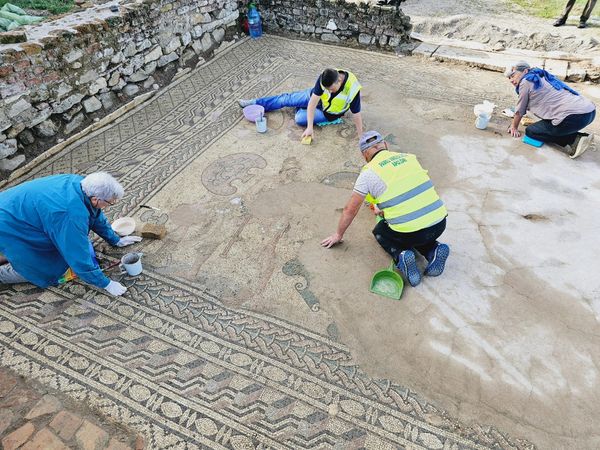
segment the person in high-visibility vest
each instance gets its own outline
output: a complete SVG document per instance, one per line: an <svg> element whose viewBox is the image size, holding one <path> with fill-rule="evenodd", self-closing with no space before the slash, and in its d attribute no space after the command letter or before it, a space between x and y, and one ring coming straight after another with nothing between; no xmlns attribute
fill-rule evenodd
<svg viewBox="0 0 600 450"><path fill-rule="evenodd" d="M428 260L423 275L432 276L440 276L444 270L450 251L449 245L436 241L446 228L447 210L438 195L426 171L420 165L414 154L389 152L386 141L378 131L369 131L360 136L359 145L362 155L367 163L356 180L352 194L343 211L336 232L322 241L321 246L328 248L342 241L344 234L358 212L364 200L371 203L374 213L382 217L373 230L374 236L383 249L393 257L397 267L413 287L421 282L421 273L417 265L416 251Z"/></svg>
<svg viewBox="0 0 600 450"><path fill-rule="evenodd" d="M341 118L349 109L352 113L358 137L362 135L363 129L360 94L361 86L357 78L352 72L329 68L321 73L316 81L314 87L300 91L253 99L243 99L237 100L241 108L256 104L264 107L266 112L288 107L298 108L294 119L299 126L307 126L302 137L313 137L313 124L321 125L341 122Z"/></svg>

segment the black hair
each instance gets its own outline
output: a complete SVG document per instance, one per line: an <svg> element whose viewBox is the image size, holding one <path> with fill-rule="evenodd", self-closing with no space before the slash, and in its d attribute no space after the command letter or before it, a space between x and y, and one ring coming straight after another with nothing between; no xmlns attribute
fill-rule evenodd
<svg viewBox="0 0 600 450"><path fill-rule="evenodd" d="M338 80L339 74L337 70L329 68L328 68L323 71L323 72L321 76L321 83L323 87L328 88L331 86Z"/></svg>

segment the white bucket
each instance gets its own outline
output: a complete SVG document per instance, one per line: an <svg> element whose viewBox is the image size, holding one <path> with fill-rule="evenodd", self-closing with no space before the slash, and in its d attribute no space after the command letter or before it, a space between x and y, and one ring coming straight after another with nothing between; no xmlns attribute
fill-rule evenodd
<svg viewBox="0 0 600 450"><path fill-rule="evenodd" d="M121 262L120 267L122 273L126 273L131 276L136 276L140 274L143 270L141 261L142 253L127 253L121 258Z"/></svg>
<svg viewBox="0 0 600 450"><path fill-rule="evenodd" d="M267 130L267 120L266 116L262 116L257 119L255 123L256 125L257 132L261 133L265 133Z"/></svg>
<svg viewBox="0 0 600 450"><path fill-rule="evenodd" d="M489 121L491 116L484 114L477 116L475 123L475 127L482 130L486 129L489 123Z"/></svg>

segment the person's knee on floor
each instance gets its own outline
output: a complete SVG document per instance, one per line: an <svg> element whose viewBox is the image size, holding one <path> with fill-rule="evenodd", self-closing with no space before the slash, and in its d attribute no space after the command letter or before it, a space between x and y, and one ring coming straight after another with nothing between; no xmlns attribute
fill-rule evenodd
<svg viewBox="0 0 600 450"><path fill-rule="evenodd" d="M296 111L295 118L295 123L299 126L305 127L307 124L307 110L304 109L300 109Z"/></svg>

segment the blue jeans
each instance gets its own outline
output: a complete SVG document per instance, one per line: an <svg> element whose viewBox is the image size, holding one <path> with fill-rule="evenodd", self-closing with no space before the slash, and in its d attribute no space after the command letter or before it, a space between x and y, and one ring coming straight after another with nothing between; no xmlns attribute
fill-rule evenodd
<svg viewBox="0 0 600 450"><path fill-rule="evenodd" d="M577 132L593 122L596 113L595 110L589 113L568 115L559 125L553 125L551 120L541 120L527 127L525 134L531 138L536 139L543 142L554 143L561 146L572 145L580 133Z"/></svg>
<svg viewBox="0 0 600 450"><path fill-rule="evenodd" d="M24 283L29 282L24 278L20 274L16 272L10 263L6 263L0 266L0 284L11 284Z"/></svg>
<svg viewBox="0 0 600 450"><path fill-rule="evenodd" d="M297 108L295 119L296 124L300 126L307 126L307 107L312 94L312 88L306 89L306 90L280 94L256 99L256 104L263 106L265 108L265 112L276 110L286 107L293 107ZM317 108L314 115L314 122L315 124L329 121L328 120L323 113L323 111Z"/></svg>

